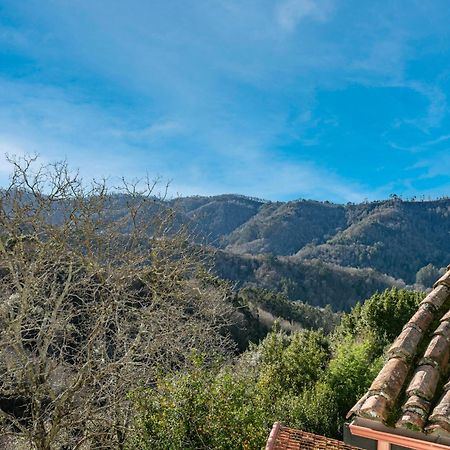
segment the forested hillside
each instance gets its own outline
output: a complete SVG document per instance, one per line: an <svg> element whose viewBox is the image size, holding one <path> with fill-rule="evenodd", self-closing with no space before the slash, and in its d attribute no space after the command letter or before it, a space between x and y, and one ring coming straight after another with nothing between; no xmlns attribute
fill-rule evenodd
<svg viewBox="0 0 450 450"><path fill-rule="evenodd" d="M300 201L301 202L277 203L265 204L256 215L222 239L223 247L234 253L249 253L253 254L270 253L277 255L290 255L294 254L308 244L312 243L317 244L325 242L339 230L347 226L344 207L327 203Z"/></svg>
<svg viewBox="0 0 450 450"><path fill-rule="evenodd" d="M293 257L278 257L262 255L237 255L224 251L219 251L215 254L214 267L219 276L232 281L236 283L237 288L248 286L260 287L282 293L291 300L301 300L313 305L323 307L330 305L335 311L347 311L358 301L369 296L373 293L391 287L406 287L403 282L369 268L358 269L350 267L345 267L316 260L299 260Z"/></svg>
<svg viewBox="0 0 450 450"><path fill-rule="evenodd" d="M340 205L315 201L271 202L235 195L222 195L214 197L189 197L170 200L151 196L141 200L140 212L147 220L149 234L158 233L158 221L154 221L154 217L164 217L165 234L173 235L183 230L189 237L189 242L210 254L214 272L218 275L233 282L236 288L257 287L281 293L290 300L298 300L320 307L329 305L336 311L347 311L358 301L384 289L392 287L416 289L428 288L450 261L450 200L446 199L425 202L405 201L395 198L380 202ZM125 220L130 207L137 201L137 197L126 193L116 193L105 198L105 223ZM56 222L63 220L60 208L54 208L52 213ZM126 234L130 232L130 223L125 221L121 230Z"/></svg>
<svg viewBox="0 0 450 450"><path fill-rule="evenodd" d="M429 263L439 267L446 265L450 260L450 199L425 202L406 202L396 199L388 202L382 202L375 207L369 206L366 212L362 205L349 208L349 223L347 227L329 239L326 243L304 247L296 254L301 259L319 259L345 266L362 267L371 267L378 271L402 279L407 283L414 283L417 270Z"/></svg>
<svg viewBox="0 0 450 450"><path fill-rule="evenodd" d="M267 202L235 195L225 195L214 197L196 197L180 198L170 202L179 216L179 220L190 228L198 242L206 243L220 249L215 258L215 267L219 275L236 282L238 286L258 286L284 293L288 298L322 306L330 303L335 310L347 310L358 300L388 287L410 287L427 288L450 261L450 199L445 198L431 201L405 201L395 196L388 200L344 205L304 200L285 202Z"/></svg>
<svg viewBox="0 0 450 450"><path fill-rule="evenodd" d="M330 336L318 331L304 331L289 333L276 328L260 342L228 364L209 362L205 355L194 354L190 370L160 375L155 387L138 392L133 398L140 414L134 442L136 448L151 449L171 448L175 450L204 448L223 449L258 449L263 447L273 422L280 421L284 424L327 436L342 438L343 426L347 412L368 388L383 364L384 351L401 330L404 324L416 310L424 294L393 289L371 297L362 305L357 305L350 313L343 316L341 324Z"/></svg>
<svg viewBox="0 0 450 450"><path fill-rule="evenodd" d="M428 288L439 273L450 261L450 200L446 198L432 201L404 201L396 197L383 201L341 205L324 202L302 200L287 202L272 202L236 195L222 195L210 197L187 197L170 200L153 198L145 203L143 212L150 219L165 210L171 217L171 233L184 228L188 230L192 242L210 249L217 275L236 283L237 288L248 286L272 290L282 293L291 300L300 300L318 306L331 305L334 310L347 310L359 300L388 287ZM109 209L110 218L116 220L125 214L129 200L128 195L116 195L110 201Z"/></svg>

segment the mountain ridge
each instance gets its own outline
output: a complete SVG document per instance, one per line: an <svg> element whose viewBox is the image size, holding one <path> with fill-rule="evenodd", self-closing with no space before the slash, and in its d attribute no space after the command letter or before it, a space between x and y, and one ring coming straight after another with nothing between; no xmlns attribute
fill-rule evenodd
<svg viewBox="0 0 450 450"><path fill-rule="evenodd" d="M289 300L299 300L322 307L329 304L336 310L348 310L358 301L370 297L374 292L393 287L404 287L423 290L430 286L426 279L437 278L439 270L450 262L450 198L444 198L427 201L406 201L396 197L383 201L341 204L311 200L300 200L285 202L273 202L233 194L205 197L200 196L182 197L167 200L151 199L143 213L149 218L167 208L173 212L173 233L182 226L188 230L194 243L204 246L213 256L214 269L219 276L229 280L239 288L250 286L282 292ZM119 195L112 198L110 212L112 219L123 216L129 198ZM419 272L432 272L432 276L419 276Z"/></svg>
<svg viewBox="0 0 450 450"><path fill-rule="evenodd" d="M330 304L339 309L347 309L358 300L368 297L377 290L392 287L426 288L430 286L416 284L417 273L429 265L437 271L450 262L450 198L430 200L403 200L398 197L371 202L338 204L326 201L304 200L273 202L228 194L220 196L179 198L168 203L177 210L186 214L183 221L193 230L197 241L220 250L215 264L218 274L242 286L253 285L284 292L290 299L300 299L316 305ZM316 287L327 278L329 286L321 291ZM330 288L338 286L343 292L330 293ZM195 200L198 208L191 208Z"/></svg>

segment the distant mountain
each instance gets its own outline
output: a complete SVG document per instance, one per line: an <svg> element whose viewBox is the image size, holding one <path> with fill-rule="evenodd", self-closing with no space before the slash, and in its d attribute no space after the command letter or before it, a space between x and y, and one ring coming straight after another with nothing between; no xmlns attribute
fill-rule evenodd
<svg viewBox="0 0 450 450"><path fill-rule="evenodd" d="M264 201L236 195L223 195L212 197L194 197L178 198L170 202L170 205L179 213L183 214L186 218L185 222L190 224L192 230L196 236L214 245L218 246L222 245L222 239L247 222L253 217L257 215L264 204Z"/></svg>
<svg viewBox="0 0 450 450"><path fill-rule="evenodd" d="M286 256L293 255L302 260L316 259L348 267L372 268L410 283L414 282L415 273L428 262L438 266L446 265L450 258L450 199L418 202L397 199L359 204L338 205L327 202L305 201L267 203L238 196L228 196L201 198L201 206L189 210L189 216L198 226L204 236L217 246L232 253L243 254L272 254L276 256ZM188 198L175 200L174 206L179 206L193 200Z"/></svg>
<svg viewBox="0 0 450 450"><path fill-rule="evenodd" d="M251 286L277 291L292 300L299 300L322 307L329 304L336 310L347 310L357 301L367 298L376 291L391 287L414 287L417 272L422 269L419 288L430 287L423 280L435 279L438 269L450 263L450 198L431 201L404 201L395 197L389 200L345 205L307 200L284 202L272 202L232 194L208 197L185 197L164 201L150 198L145 211L149 218L167 208L173 209L173 231L184 225L190 231L194 242L215 250L214 263L217 274L236 283L237 287ZM123 195L114 195L108 208L111 219L120 218L127 210L126 206L130 199Z"/></svg>
<svg viewBox="0 0 450 450"><path fill-rule="evenodd" d="M220 275L234 281L240 286L258 286L283 292L291 299L301 299L315 305L331 304L336 309L348 309L356 300L365 298L377 290L392 286L414 285L417 271L430 264L438 269L450 263L450 198L429 201L404 201L395 197L389 200L345 205L306 200L286 202L268 202L236 195L224 195L211 197L185 197L168 202L182 217L181 221L189 226L199 241L221 249L216 258L216 269Z"/></svg>
<svg viewBox="0 0 450 450"><path fill-rule="evenodd" d="M300 260L317 259L349 267L370 267L380 272L402 279L408 283L413 283L418 270L429 263L441 268L450 262L450 199L427 202L407 202L398 200L383 202L377 204L359 205L348 208L348 226L323 243L303 247L296 255Z"/></svg>
<svg viewBox="0 0 450 450"><path fill-rule="evenodd" d="M275 203L264 204L257 213L227 236L223 237L222 241L225 249L235 253L249 253L253 254L270 253L277 255L293 255L310 243L318 244L324 243L347 225L345 210L343 206L326 203L299 201L301 202Z"/></svg>

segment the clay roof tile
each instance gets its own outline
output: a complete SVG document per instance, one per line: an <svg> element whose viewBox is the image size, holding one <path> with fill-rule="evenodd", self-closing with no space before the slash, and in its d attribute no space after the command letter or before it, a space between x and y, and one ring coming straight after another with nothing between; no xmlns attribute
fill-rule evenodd
<svg viewBox="0 0 450 450"><path fill-rule="evenodd" d="M388 360L374 381L369 389L369 392L377 393L388 399L391 404L396 400L401 390L407 376L409 367L402 359L397 358L393 358Z"/></svg>
<svg viewBox="0 0 450 450"><path fill-rule="evenodd" d="M416 411L412 411L408 410L403 413L402 417L398 420L396 424L396 428L402 428L411 429L417 431L422 431L424 427L426 421L426 417L423 413Z"/></svg>
<svg viewBox="0 0 450 450"><path fill-rule="evenodd" d="M450 353L450 345L448 340L444 336L440 335L435 335L432 339L425 352L423 357L418 364L430 364L438 367L441 371L446 372Z"/></svg>
<svg viewBox="0 0 450 450"><path fill-rule="evenodd" d="M421 305L426 303L432 306L436 311L439 310L447 299L450 293L450 288L448 285L440 284L432 291L422 300Z"/></svg>
<svg viewBox="0 0 450 450"><path fill-rule="evenodd" d="M389 412L389 401L383 396L379 394L375 394L368 397L360 408L358 412L358 416L364 417L381 422L386 422Z"/></svg>
<svg viewBox="0 0 450 450"><path fill-rule="evenodd" d="M441 322L448 321L450 321L450 310L441 318Z"/></svg>
<svg viewBox="0 0 450 450"><path fill-rule="evenodd" d="M437 405L430 416L429 421L432 423L444 424L446 427L450 429L450 390L447 390L443 395L439 401Z"/></svg>
<svg viewBox="0 0 450 450"><path fill-rule="evenodd" d="M406 360L412 359L416 352L418 345L423 337L423 333L421 329L414 325L407 324L400 334L394 342L388 351L389 357L394 358L392 357L402 358Z"/></svg>
<svg viewBox="0 0 450 450"><path fill-rule="evenodd" d="M422 365L417 368L411 381L406 391L409 398L413 395L416 395L425 399L429 401L433 398L439 379L439 369L430 365Z"/></svg>
<svg viewBox="0 0 450 450"><path fill-rule="evenodd" d="M434 312L435 312L434 308L429 303L425 303L420 306L418 310L413 316L410 320L407 325L413 324L420 328L422 331L426 331L431 323L434 317Z"/></svg>

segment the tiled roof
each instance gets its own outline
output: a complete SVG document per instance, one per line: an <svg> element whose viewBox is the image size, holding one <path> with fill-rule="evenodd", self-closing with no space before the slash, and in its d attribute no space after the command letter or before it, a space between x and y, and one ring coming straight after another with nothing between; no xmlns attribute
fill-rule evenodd
<svg viewBox="0 0 450 450"><path fill-rule="evenodd" d="M450 382L448 378L450 349L450 265L446 273L435 283L434 288L421 303L417 311L406 325L388 351L388 359L367 392L350 411L347 418L354 416L366 418L392 426L400 430L404 429L412 430L429 435L450 436Z"/></svg>
<svg viewBox="0 0 450 450"><path fill-rule="evenodd" d="M344 443L340 441L290 428L283 426L279 422L275 422L267 442L266 450L324 450L326 449L331 450L335 449L344 450L358 450L358 448Z"/></svg>

